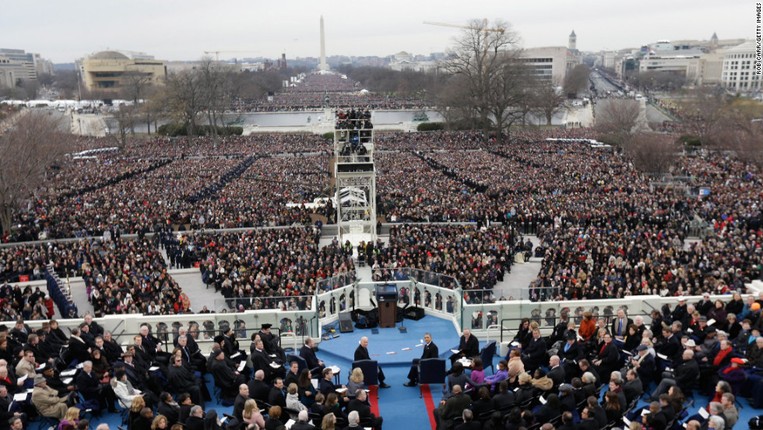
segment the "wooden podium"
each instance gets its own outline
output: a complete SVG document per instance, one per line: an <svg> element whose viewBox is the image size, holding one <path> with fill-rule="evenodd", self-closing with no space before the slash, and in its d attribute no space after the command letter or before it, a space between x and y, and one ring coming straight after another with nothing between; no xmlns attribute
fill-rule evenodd
<svg viewBox="0 0 763 430"><path fill-rule="evenodd" d="M379 317L379 326L382 328L394 328L396 325L397 299L398 295L396 285L388 284L376 286L376 296L378 305Z"/></svg>

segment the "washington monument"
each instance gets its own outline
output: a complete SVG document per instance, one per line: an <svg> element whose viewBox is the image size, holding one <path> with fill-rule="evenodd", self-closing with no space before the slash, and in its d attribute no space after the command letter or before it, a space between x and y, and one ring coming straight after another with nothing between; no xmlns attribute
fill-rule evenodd
<svg viewBox="0 0 763 430"><path fill-rule="evenodd" d="M320 63L318 69L320 71L329 71L329 67L326 61L325 44L324 20L321 14L320 21Z"/></svg>

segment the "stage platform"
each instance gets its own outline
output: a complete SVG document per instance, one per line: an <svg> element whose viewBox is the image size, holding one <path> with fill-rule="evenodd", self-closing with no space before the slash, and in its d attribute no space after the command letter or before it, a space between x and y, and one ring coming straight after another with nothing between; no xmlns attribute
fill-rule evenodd
<svg viewBox="0 0 763 430"><path fill-rule="evenodd" d="M354 353L361 337L366 336L369 340L369 352L372 359L378 361L380 365L389 366L409 366L414 358L421 358L424 334L428 332L432 335L433 341L438 347L441 358L447 358L452 354L450 349L458 346L460 334L450 319L443 319L432 316L426 316L422 319L417 321L407 319L397 324L395 328L357 329L350 333L336 333L338 337L327 340L321 340L317 356L329 365L337 364L341 369L346 369L353 361ZM407 331L403 334L398 329L403 324ZM343 383L348 375L343 370L342 375Z"/></svg>

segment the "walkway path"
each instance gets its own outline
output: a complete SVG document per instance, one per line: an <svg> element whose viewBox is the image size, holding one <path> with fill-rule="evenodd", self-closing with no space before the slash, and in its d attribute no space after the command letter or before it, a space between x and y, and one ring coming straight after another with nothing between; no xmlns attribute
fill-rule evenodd
<svg viewBox="0 0 763 430"><path fill-rule="evenodd" d="M503 297L506 299L529 299L529 285L537 276L541 267L541 258L532 257L528 262L522 263L516 263L512 265L511 272L504 276L504 280L496 284L494 290L496 299ZM530 239L535 248L539 243L537 237L526 235L524 239Z"/></svg>
<svg viewBox="0 0 763 430"><path fill-rule="evenodd" d="M201 273L198 268L192 269L182 269L169 271L170 275L176 280L190 300L192 310L197 313L206 305L208 309L220 312L227 308L224 304L224 298L222 294L215 291L213 286L208 287L202 282Z"/></svg>

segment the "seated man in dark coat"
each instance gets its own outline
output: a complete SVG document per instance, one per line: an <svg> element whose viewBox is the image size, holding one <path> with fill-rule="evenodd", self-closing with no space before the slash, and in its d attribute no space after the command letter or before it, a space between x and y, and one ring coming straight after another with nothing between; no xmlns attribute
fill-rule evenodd
<svg viewBox="0 0 763 430"><path fill-rule="evenodd" d="M116 397L111 387L105 384L102 385L96 374L92 371L92 362L86 360L76 379L77 390L86 401L92 401L100 405L100 410L106 409L110 412L117 412L114 404Z"/></svg>
<svg viewBox="0 0 763 430"><path fill-rule="evenodd" d="M633 369L629 369L626 374L626 382L624 383L622 388L625 395L627 404L629 405L635 400L640 398L643 393L643 383L639 377L637 372Z"/></svg>
<svg viewBox="0 0 763 430"><path fill-rule="evenodd" d="M461 387L459 385L455 385L452 389L453 394L449 399L440 401L440 406L433 411L433 414L438 428L452 428L445 423L452 423L453 419L461 416L464 410L468 408L471 403L470 397L464 394Z"/></svg>
<svg viewBox="0 0 763 430"><path fill-rule="evenodd" d="M364 336L360 338L359 344L354 353L354 361L367 360L371 360L370 355L368 351L368 342L369 344L368 337ZM381 366L378 366L378 379L380 388L389 388L390 386L385 383L385 376Z"/></svg>
<svg viewBox="0 0 763 430"><path fill-rule="evenodd" d="M504 380L498 384L498 393L493 396L493 403L496 410L500 411L505 412L509 411L514 404L515 400L514 392L509 390L508 389L508 381Z"/></svg>
<svg viewBox="0 0 763 430"><path fill-rule="evenodd" d="M232 399L237 395L238 387L245 382L245 377L237 371L235 371L229 367L225 360L225 356L222 350L218 350L214 352L214 360L211 367L211 372L214 378L215 383L222 391L223 398Z"/></svg>
<svg viewBox="0 0 763 430"><path fill-rule="evenodd" d="M191 409L190 415L184 424L185 430L205 430L204 421L204 412L201 406L195 404Z"/></svg>
<svg viewBox="0 0 763 430"><path fill-rule="evenodd" d="M75 359L77 363L81 363L90 359L89 347L80 336L80 330L76 327L71 329L71 335L68 342L68 350L70 359L67 365L71 365Z"/></svg>
<svg viewBox="0 0 763 430"><path fill-rule="evenodd" d="M463 357L469 358L470 359L479 355L479 342L476 336L472 335L470 329L464 329L463 334L460 338L457 354L456 352L450 357L451 365L457 360Z"/></svg>
<svg viewBox="0 0 763 430"><path fill-rule="evenodd" d="M425 332L424 339L425 344L420 359L414 359L408 374L409 381L403 385L411 387L418 385L418 365L421 360L439 357L439 351L437 345L432 340L431 334Z"/></svg>
<svg viewBox="0 0 763 430"><path fill-rule="evenodd" d="M270 357L264 349L264 344L262 340L255 341L252 351L251 358L254 373L259 370L264 371L265 378L264 380L269 383L273 381L275 377L285 377L285 370L282 366L272 363L276 363L272 357Z"/></svg>
<svg viewBox="0 0 763 430"><path fill-rule="evenodd" d="M316 376L321 375L323 370L325 367L323 361L319 360L316 355L314 349L314 342L311 337L307 337L303 346L299 352L299 356L303 358L306 362L307 366L311 373L311 374Z"/></svg>
<svg viewBox="0 0 763 430"><path fill-rule="evenodd" d="M194 404L203 404L201 388L202 382L196 378L188 367L184 366L182 358L178 357L173 357L174 362L173 365L169 367L168 382L170 387L174 393L181 393L186 392L190 394Z"/></svg>
<svg viewBox="0 0 763 430"><path fill-rule="evenodd" d="M280 377L275 379L274 384L269 393L268 398L268 403L272 406L279 406L282 408L286 408L286 402L285 398L283 381Z"/></svg>
<svg viewBox="0 0 763 430"><path fill-rule="evenodd" d="M274 355L281 363L285 362L285 355L283 349L279 345L278 339L270 331L272 324L266 323L261 325L261 329L258 333L263 342L264 348L268 355Z"/></svg>
<svg viewBox="0 0 763 430"><path fill-rule="evenodd" d="M348 403L346 412L356 411L358 412L361 424L366 427L372 427L377 430L381 430L383 420L382 417L376 417L371 411L370 405L368 404L366 391L359 388L355 394L355 398Z"/></svg>
<svg viewBox="0 0 763 430"><path fill-rule="evenodd" d="M249 399L249 387L245 384L241 384L239 387L239 392L234 401L233 409L232 414L239 422L239 423L243 423L243 414L245 402Z"/></svg>
<svg viewBox="0 0 763 430"><path fill-rule="evenodd" d="M268 402L268 396L271 388L264 380L264 372L261 370L257 370L254 375L254 379L248 383L249 398L255 399L261 407L263 403Z"/></svg>
<svg viewBox="0 0 763 430"><path fill-rule="evenodd" d="M532 332L532 338L527 347L522 350L521 357L523 363L526 371L531 374L534 370L544 365L547 350L545 341L541 337L540 329L536 328Z"/></svg>
<svg viewBox="0 0 763 430"><path fill-rule="evenodd" d="M631 362L633 369L637 371L639 378L643 385L649 386L655 379L656 371L656 362L653 356L650 354L646 345L639 345L636 349L637 355L632 358Z"/></svg>

